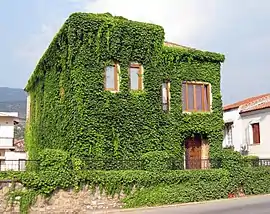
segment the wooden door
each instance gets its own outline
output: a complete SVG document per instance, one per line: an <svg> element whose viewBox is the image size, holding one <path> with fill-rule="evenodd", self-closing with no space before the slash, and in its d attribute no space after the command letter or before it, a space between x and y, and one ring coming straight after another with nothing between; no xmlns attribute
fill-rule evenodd
<svg viewBox="0 0 270 214"><path fill-rule="evenodd" d="M197 137L189 138L188 138L185 143L185 147L186 153L185 151L186 157L186 169L200 169L201 167L201 139L198 135Z"/></svg>

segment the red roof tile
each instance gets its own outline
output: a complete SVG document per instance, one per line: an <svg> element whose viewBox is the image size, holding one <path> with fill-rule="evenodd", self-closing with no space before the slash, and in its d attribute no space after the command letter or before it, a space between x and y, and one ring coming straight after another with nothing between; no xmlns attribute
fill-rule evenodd
<svg viewBox="0 0 270 214"><path fill-rule="evenodd" d="M270 96L270 93L265 94L261 95L248 98L241 101L239 101L235 103L224 106L223 109L225 111L237 108L243 105L246 105L257 100L265 97ZM257 108L256 110L258 110Z"/></svg>
<svg viewBox="0 0 270 214"><path fill-rule="evenodd" d="M251 111L261 110L266 108L270 108L270 102L268 101L269 102L262 103L254 106L246 110L244 109L240 111L240 115L242 113L252 112Z"/></svg>

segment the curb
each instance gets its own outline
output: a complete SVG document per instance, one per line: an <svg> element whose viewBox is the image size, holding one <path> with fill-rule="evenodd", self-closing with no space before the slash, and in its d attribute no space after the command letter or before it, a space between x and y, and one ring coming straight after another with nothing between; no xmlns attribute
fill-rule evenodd
<svg viewBox="0 0 270 214"><path fill-rule="evenodd" d="M150 207L131 208L121 209L110 210L106 210L94 211L95 214L107 213L110 214L125 212L130 212L148 210L164 208L179 207L191 205L206 204L219 202L218 203L224 202L228 202L234 200L239 200L243 199L259 197L270 196L270 194L264 194L262 195L248 195L241 197L229 198L213 200L196 202L180 203L179 204L165 205Z"/></svg>

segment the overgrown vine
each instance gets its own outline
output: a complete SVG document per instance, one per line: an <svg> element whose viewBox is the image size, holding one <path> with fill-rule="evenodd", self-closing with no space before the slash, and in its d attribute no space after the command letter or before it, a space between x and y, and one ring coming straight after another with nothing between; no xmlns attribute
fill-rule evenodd
<svg viewBox="0 0 270 214"><path fill-rule="evenodd" d="M31 111L29 135L32 139L26 142L30 158L35 159L38 152L46 148L59 149L68 151L74 156L82 158L116 157L120 159L129 158L139 158L145 153L151 151L165 151L176 156L183 157L183 142L185 138L195 133L200 133L207 137L210 144L210 154L220 151L222 139L222 104L220 90L220 63L224 61L224 55L180 47L164 47L164 31L162 27L157 25L131 21L121 17L114 17L109 14L97 14L75 13L70 16L52 42L40 61L28 82L26 89L31 97ZM181 82L186 81L203 81L211 84L212 92L212 113L182 114L181 91ZM104 69L106 65L110 65L114 61L118 61L120 66L120 93L112 93L104 90ZM130 92L128 84L128 67L130 62L137 62L142 64L144 68L144 92ZM171 111L167 114L162 111L160 89L163 79L171 79Z"/></svg>

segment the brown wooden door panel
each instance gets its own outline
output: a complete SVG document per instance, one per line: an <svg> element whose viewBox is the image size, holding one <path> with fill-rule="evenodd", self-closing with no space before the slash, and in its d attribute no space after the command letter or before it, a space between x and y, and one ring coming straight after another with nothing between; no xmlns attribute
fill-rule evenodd
<svg viewBox="0 0 270 214"><path fill-rule="evenodd" d="M201 139L197 137L198 138L188 138L185 143L186 151L186 168L189 169L200 169L201 167Z"/></svg>

